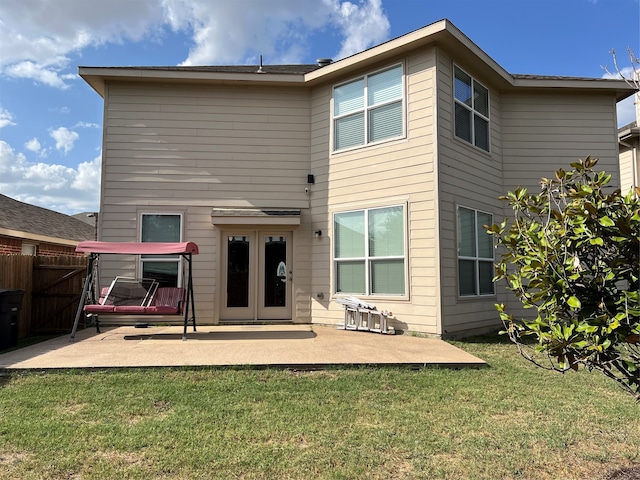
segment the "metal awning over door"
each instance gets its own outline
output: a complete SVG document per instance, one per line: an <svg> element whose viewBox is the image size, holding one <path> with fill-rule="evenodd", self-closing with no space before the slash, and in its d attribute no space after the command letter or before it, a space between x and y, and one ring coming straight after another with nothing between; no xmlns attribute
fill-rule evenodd
<svg viewBox="0 0 640 480"><path fill-rule="evenodd" d="M258 208L213 208L211 213L212 225L252 225L263 226L267 225L290 226L300 226L301 209L280 209Z"/></svg>

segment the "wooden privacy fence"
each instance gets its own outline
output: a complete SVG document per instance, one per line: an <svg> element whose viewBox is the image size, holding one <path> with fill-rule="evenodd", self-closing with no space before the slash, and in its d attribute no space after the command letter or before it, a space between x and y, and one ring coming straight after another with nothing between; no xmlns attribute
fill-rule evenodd
<svg viewBox="0 0 640 480"><path fill-rule="evenodd" d="M0 255L0 289L17 289L25 291L21 307L19 325L19 338L23 338L30 334L55 333L62 333L71 331L82 290L87 264L87 258L74 256L40 257L17 255Z"/></svg>

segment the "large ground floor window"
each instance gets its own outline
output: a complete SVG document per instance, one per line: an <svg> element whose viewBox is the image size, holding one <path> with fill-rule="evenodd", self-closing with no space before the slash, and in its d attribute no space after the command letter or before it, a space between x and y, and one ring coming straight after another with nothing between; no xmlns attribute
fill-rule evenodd
<svg viewBox="0 0 640 480"><path fill-rule="evenodd" d="M141 214L141 224L140 233L142 242L182 242L182 214L146 213ZM142 278L156 279L161 287L173 287L180 286L181 282L180 270L181 260L181 256L165 255L141 255L141 274Z"/></svg>
<svg viewBox="0 0 640 480"><path fill-rule="evenodd" d="M458 276L459 296L494 295L494 285L492 280L494 275L494 250L491 236L487 234L482 225L492 225L492 215L487 213L464 207L457 207L458 249Z"/></svg>
<svg viewBox="0 0 640 480"><path fill-rule="evenodd" d="M406 290L405 221L404 205L357 210L334 214L334 255L335 293L370 295L405 295Z"/></svg>

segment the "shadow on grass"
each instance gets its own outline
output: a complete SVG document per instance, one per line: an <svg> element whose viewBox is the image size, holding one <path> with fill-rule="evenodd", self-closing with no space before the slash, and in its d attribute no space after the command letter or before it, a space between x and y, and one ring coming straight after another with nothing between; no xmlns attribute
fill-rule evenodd
<svg viewBox="0 0 640 480"><path fill-rule="evenodd" d="M493 332L480 335L452 339L447 341L464 345L465 344L474 344L497 345L515 345L515 344L506 333L499 333L503 330L497 330ZM533 345L537 344L537 340L534 335L531 335L520 338L520 342L524 345Z"/></svg>

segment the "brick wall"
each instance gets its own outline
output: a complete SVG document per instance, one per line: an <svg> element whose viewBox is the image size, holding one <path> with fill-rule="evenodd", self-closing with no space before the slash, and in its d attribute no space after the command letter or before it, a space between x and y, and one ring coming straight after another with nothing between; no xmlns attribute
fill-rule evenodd
<svg viewBox="0 0 640 480"><path fill-rule="evenodd" d="M22 240L13 238L0 236L0 254L21 254L22 248Z"/></svg>
<svg viewBox="0 0 640 480"><path fill-rule="evenodd" d="M75 247L71 246L63 246L45 243L40 243L37 247L37 255L40 256L56 257L59 256L83 256L84 254L79 254L75 252Z"/></svg>
<svg viewBox="0 0 640 480"><path fill-rule="evenodd" d="M47 243L26 242L32 244L36 244L36 255L49 257L66 256L83 256L84 254L75 252L75 246L66 246ZM18 255L22 254L22 246L23 240L17 238L2 236L0 236L0 254Z"/></svg>

